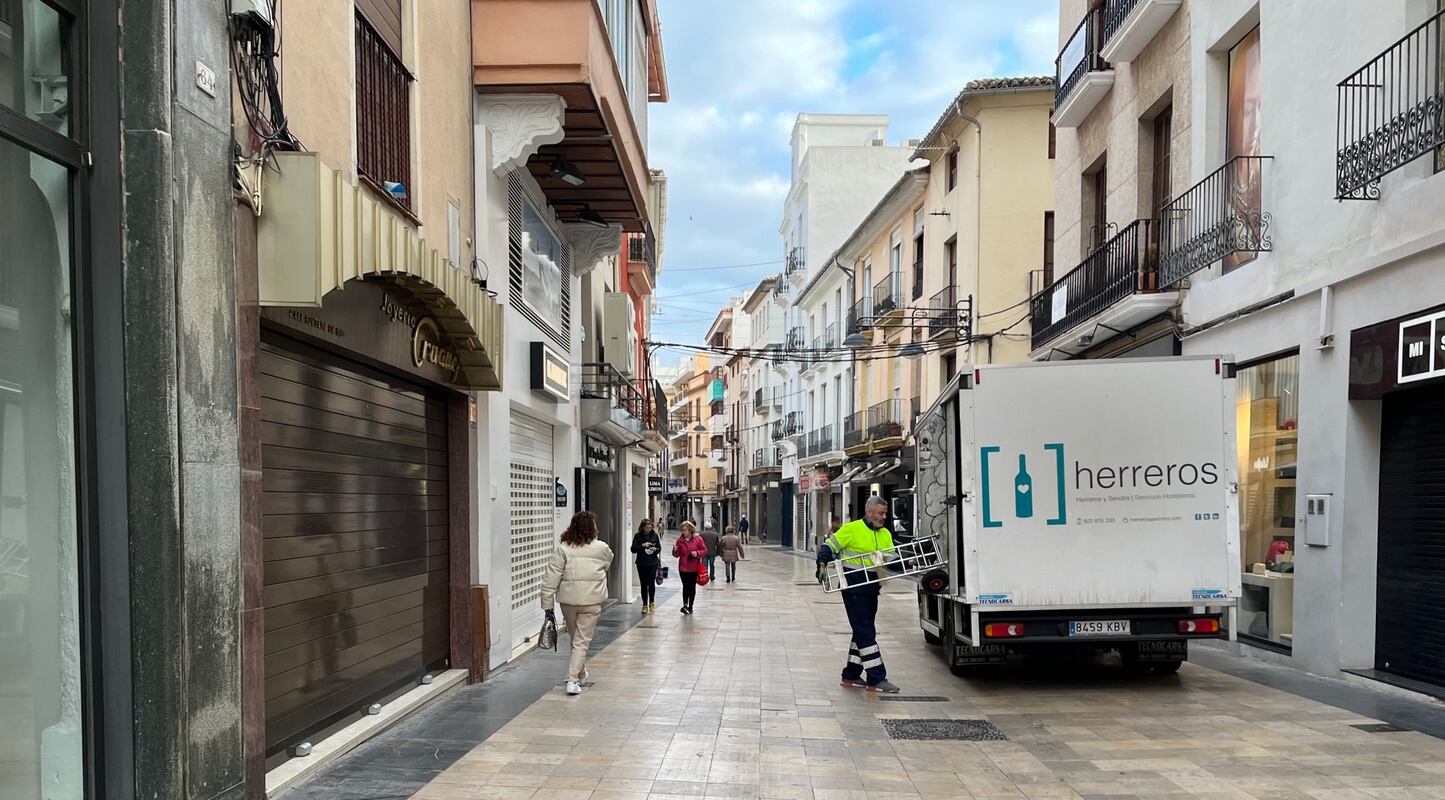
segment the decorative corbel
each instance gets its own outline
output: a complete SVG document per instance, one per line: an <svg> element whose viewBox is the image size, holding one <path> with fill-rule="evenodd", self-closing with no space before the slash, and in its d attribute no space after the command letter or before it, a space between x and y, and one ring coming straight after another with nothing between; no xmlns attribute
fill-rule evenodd
<svg viewBox="0 0 1445 800"><path fill-rule="evenodd" d="M570 261L573 274L580 277L590 272L602 258L620 254L622 226L618 224L609 224L605 228L583 223L566 225L564 229L564 237L572 248Z"/></svg>
<svg viewBox="0 0 1445 800"><path fill-rule="evenodd" d="M513 170L522 166L544 146L561 142L565 136L564 124L566 103L562 97L552 94L518 94L514 95L490 95L479 97L477 103L477 121L490 131L490 162L493 172L499 177L504 177Z"/></svg>

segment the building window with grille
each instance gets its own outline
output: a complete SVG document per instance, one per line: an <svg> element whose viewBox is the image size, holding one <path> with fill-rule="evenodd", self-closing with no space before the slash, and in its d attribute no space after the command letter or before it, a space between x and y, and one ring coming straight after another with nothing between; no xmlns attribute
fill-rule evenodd
<svg viewBox="0 0 1445 800"><path fill-rule="evenodd" d="M401 1L359 0L355 23L357 134L357 170L361 178L409 213L415 210L415 189L412 178L411 123L410 105L413 77L401 59Z"/></svg>

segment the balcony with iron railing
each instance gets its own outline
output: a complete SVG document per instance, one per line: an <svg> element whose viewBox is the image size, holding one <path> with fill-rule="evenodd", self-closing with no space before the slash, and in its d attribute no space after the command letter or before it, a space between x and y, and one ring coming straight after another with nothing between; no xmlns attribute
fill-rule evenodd
<svg viewBox="0 0 1445 800"><path fill-rule="evenodd" d="M1103 46L1100 54L1107 63L1131 63L1155 37L1182 4L1183 0L1106 0L1103 11Z"/></svg>
<svg viewBox="0 0 1445 800"><path fill-rule="evenodd" d="M1100 52L1100 41L1104 25L1103 8L1088 11L1067 42L1056 60L1054 126L1061 128L1076 127L1084 121L1113 86L1114 73Z"/></svg>
<svg viewBox="0 0 1445 800"><path fill-rule="evenodd" d="M669 464L669 469L687 468L691 460L686 451L671 451L670 455Z"/></svg>
<svg viewBox="0 0 1445 800"><path fill-rule="evenodd" d="M872 313L875 318L884 316L899 308L901 294L899 290L900 276L895 273L889 273L877 282L872 289Z"/></svg>
<svg viewBox="0 0 1445 800"><path fill-rule="evenodd" d="M797 352L805 349L806 343L804 331L802 327L794 327L789 329L785 342L785 350L789 352Z"/></svg>
<svg viewBox="0 0 1445 800"><path fill-rule="evenodd" d="M846 335L865 332L873 327L872 304L872 297L866 295L857 300L849 310L845 320Z"/></svg>
<svg viewBox="0 0 1445 800"><path fill-rule="evenodd" d="M785 416L783 429L785 438L798 437L802 436L804 432L802 416L802 412L798 411L791 411Z"/></svg>
<svg viewBox="0 0 1445 800"><path fill-rule="evenodd" d="M1437 171L1445 166L1445 65L1445 9L1429 18L1337 85L1337 120L1336 199L1371 200L1380 198L1380 180L1419 157L1434 156Z"/></svg>
<svg viewBox="0 0 1445 800"><path fill-rule="evenodd" d="M789 250L785 259L785 268L784 272L785 276L791 276L802 273L805 267L802 248L798 247L794 247Z"/></svg>
<svg viewBox="0 0 1445 800"><path fill-rule="evenodd" d="M640 441L646 412L646 399L635 383L626 378L608 362L588 362L581 365L580 395L582 399L581 420L583 429L614 446L629 446Z"/></svg>
<svg viewBox="0 0 1445 800"><path fill-rule="evenodd" d="M851 455L854 449L866 446L868 442L868 410L862 409L849 415L844 419L843 432L843 448Z"/></svg>
<svg viewBox="0 0 1445 800"><path fill-rule="evenodd" d="M818 458L834 451L834 425L827 425L809 432L807 441L807 445L803 455L808 459Z"/></svg>
<svg viewBox="0 0 1445 800"><path fill-rule="evenodd" d="M902 399L891 399L875 404L868 409L868 440L873 447L893 443L890 441L896 439L901 441L904 429L904 407Z"/></svg>
<svg viewBox="0 0 1445 800"><path fill-rule="evenodd" d="M1270 231L1273 215L1264 209L1264 168L1271 158L1266 156L1240 156L1233 159L1165 206L1161 213L1159 236L1159 287L1173 287L1181 280L1222 260L1230 267L1244 255L1272 250Z"/></svg>
<svg viewBox="0 0 1445 800"><path fill-rule="evenodd" d="M959 328L959 313L956 286L947 286L930 298L928 311L929 317L928 326L930 339L944 339L956 336Z"/></svg>
<svg viewBox="0 0 1445 800"><path fill-rule="evenodd" d="M766 404L766 394L767 390L764 388L759 388L754 391L753 408L755 412L761 412L764 408Z"/></svg>
<svg viewBox="0 0 1445 800"><path fill-rule="evenodd" d="M774 421L771 425L770 435L772 440L776 442L786 438L785 429L785 421L780 419Z"/></svg>
<svg viewBox="0 0 1445 800"><path fill-rule="evenodd" d="M739 480L737 476L732 474L725 476L723 487L728 492L735 492L739 490Z"/></svg>
<svg viewBox="0 0 1445 800"><path fill-rule="evenodd" d="M1173 307L1178 298L1177 292L1158 292L1158 226L1154 220L1139 220L1130 224L1085 257L1080 264L1030 299L1031 339L1036 358L1046 358L1056 349L1072 356L1103 340L1158 316Z"/></svg>

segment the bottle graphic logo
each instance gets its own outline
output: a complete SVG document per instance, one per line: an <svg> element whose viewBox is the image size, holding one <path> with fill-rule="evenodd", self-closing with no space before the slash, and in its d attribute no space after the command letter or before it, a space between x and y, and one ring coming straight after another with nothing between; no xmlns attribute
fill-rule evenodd
<svg viewBox="0 0 1445 800"><path fill-rule="evenodd" d="M1019 469L1014 481L1015 514L1017 518L1025 519L1033 517L1033 503L1032 480L1027 470L1025 454L1019 454Z"/></svg>

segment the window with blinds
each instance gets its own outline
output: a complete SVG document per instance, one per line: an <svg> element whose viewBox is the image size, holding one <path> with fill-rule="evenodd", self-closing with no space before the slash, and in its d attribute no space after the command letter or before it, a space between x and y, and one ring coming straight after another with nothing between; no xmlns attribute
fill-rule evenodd
<svg viewBox="0 0 1445 800"><path fill-rule="evenodd" d="M570 329L570 294L571 280L569 247L551 227L539 209L546 206L531 199L518 174L514 172L508 178L508 219L509 293L511 304L559 346L570 352L572 346L566 332Z"/></svg>

